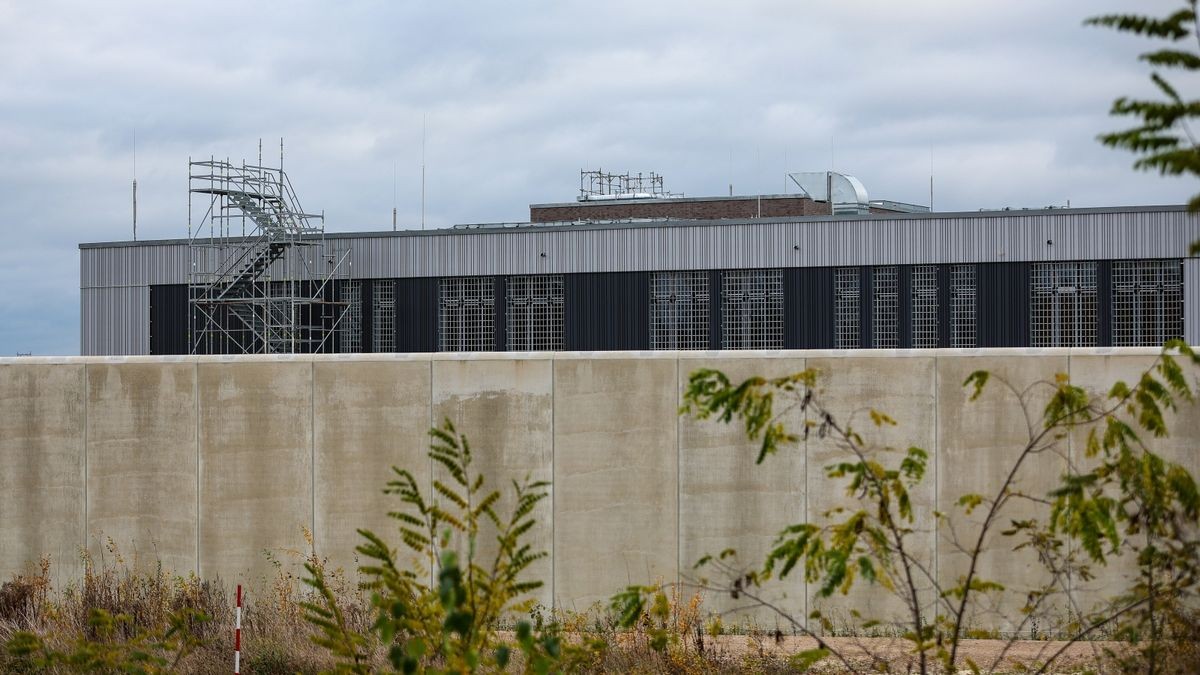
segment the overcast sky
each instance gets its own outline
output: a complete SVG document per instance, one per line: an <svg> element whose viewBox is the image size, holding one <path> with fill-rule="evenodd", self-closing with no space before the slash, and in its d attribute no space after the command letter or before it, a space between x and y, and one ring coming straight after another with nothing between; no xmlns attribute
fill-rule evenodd
<svg viewBox="0 0 1200 675"><path fill-rule="evenodd" d="M932 165L936 210L1183 203L1197 185L1131 171L1132 155L1100 147L1095 135L1123 125L1106 114L1116 95L1149 93L1147 71L1134 58L1147 42L1080 25L1088 15L1111 10L1165 12L1179 0L1052 2L1046 0L622 2L465 2L77 2L0 0L0 228L0 355L79 353L78 243L129 239L135 136L140 239L186 236L188 156L254 160L261 137L267 158L277 158L280 136L286 144L285 166L307 210L324 211L333 232L390 228L393 202L402 228L419 227L422 120L426 120L426 221L428 228L467 222L528 220L528 204L574 199L581 167L662 173L668 190L696 196L782 192L785 172L834 169L860 177L872 197L927 204Z"/></svg>

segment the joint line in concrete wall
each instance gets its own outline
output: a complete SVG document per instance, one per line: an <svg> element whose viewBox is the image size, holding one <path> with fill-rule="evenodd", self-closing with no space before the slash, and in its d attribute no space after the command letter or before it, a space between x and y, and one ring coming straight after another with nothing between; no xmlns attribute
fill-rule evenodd
<svg viewBox="0 0 1200 675"><path fill-rule="evenodd" d="M674 360L676 368L675 388L676 392L675 420L676 426L676 452L677 456L676 477L676 523L675 527L677 548L676 557L676 585L680 584L682 580L681 576L683 567L682 554L682 533L681 528L682 512L681 493L682 471L681 434L681 415L677 412L682 408L681 393L682 384L681 377L680 360L677 356Z"/></svg>
<svg viewBox="0 0 1200 675"><path fill-rule="evenodd" d="M426 431L434 427L434 396L435 388L434 378L435 370L432 356L429 360L429 393L428 397L429 407L429 426ZM434 479L435 464L431 456L426 453L429 464L429 483L427 487L428 493L432 496L434 493L433 483ZM436 568L438 561L434 560L430 566L430 582L432 588L436 582Z"/></svg>
<svg viewBox="0 0 1200 675"><path fill-rule="evenodd" d="M933 360L934 370L932 380L934 404L933 413L934 422L933 447L930 451L933 459L933 507L935 511L939 508L940 484L940 468L942 437L940 422L940 357L935 356ZM936 590L936 584L940 583L939 565L940 561L940 534L937 517L933 521L933 558L931 562L932 572ZM936 616L938 610L938 599L935 594L933 609Z"/></svg>
<svg viewBox="0 0 1200 675"><path fill-rule="evenodd" d="M808 434L803 437L804 463L804 477L803 510L799 522L809 523L813 521L809 518L810 470L810 455ZM803 626L807 629L809 625L809 592L807 580L801 575L801 583L803 590ZM807 427L809 412L807 408L803 411L805 428ZM804 371L808 369L807 358L801 360L801 370Z"/></svg>
<svg viewBox="0 0 1200 675"><path fill-rule="evenodd" d="M1067 433L1067 473L1071 473L1075 459L1074 434ZM1065 581L1068 603L1072 605L1075 603L1074 574L1068 573ZM1072 358L1069 351L1066 356L1068 382L1073 378L1073 373ZM1075 547L1073 538L1067 538L1068 555L1074 554Z"/></svg>
<svg viewBox="0 0 1200 675"><path fill-rule="evenodd" d="M81 391L83 419L82 447L83 485L83 500L82 547L85 552L88 548L88 511L89 491L88 481L89 477L88 452L89 392L88 365L84 364L82 371L83 386Z"/></svg>
<svg viewBox="0 0 1200 675"><path fill-rule="evenodd" d="M558 549L556 528L557 524L557 494L558 488L556 470L556 433L557 405L555 384L556 380L556 362L552 355L550 363L551 411L551 488L550 492L551 500L551 554L550 604L552 609L557 603L556 570L557 570L556 553Z"/></svg>
<svg viewBox="0 0 1200 675"><path fill-rule="evenodd" d="M310 523L314 554L316 554L317 537L315 512L316 508L315 489L316 480L315 473L315 426L316 422L315 409L315 362L310 359L310 508Z"/></svg>
<svg viewBox="0 0 1200 675"><path fill-rule="evenodd" d="M194 360L193 368L194 433L196 494L196 533L195 550L196 558L195 565L197 576L202 579L201 568L201 474L200 433L199 362Z"/></svg>

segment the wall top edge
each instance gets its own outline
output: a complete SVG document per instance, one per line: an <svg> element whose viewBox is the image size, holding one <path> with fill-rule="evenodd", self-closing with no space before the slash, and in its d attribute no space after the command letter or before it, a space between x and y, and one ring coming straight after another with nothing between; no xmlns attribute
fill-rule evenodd
<svg viewBox="0 0 1200 675"><path fill-rule="evenodd" d="M826 215L723 219L684 219L674 218L643 222L518 223L511 227L447 228L420 230L327 231L313 239L385 239L419 237L450 237L538 232L545 233L585 230L609 230L725 227L739 225L803 224L831 222L882 225L897 221L939 221L969 219L1010 219L1034 217L1106 214L1186 213L1184 205L1146 205L1140 206L993 210L878 214L866 215ZM190 241L185 238L135 241L125 240L86 242L77 244L80 250L164 246L188 246ZM230 241L242 241L236 237ZM554 205L532 205L537 207Z"/></svg>
<svg viewBox="0 0 1200 675"><path fill-rule="evenodd" d="M1075 347L1071 348L950 348L928 349L851 349L750 350L643 351L503 352L449 353L343 354L245 355L151 356L52 356L0 357L0 366L23 365L59 365L149 363L286 363L420 362L443 361L610 360L642 359L647 360L681 360L807 358L897 358L1030 356L1154 356L1161 351L1159 347Z"/></svg>

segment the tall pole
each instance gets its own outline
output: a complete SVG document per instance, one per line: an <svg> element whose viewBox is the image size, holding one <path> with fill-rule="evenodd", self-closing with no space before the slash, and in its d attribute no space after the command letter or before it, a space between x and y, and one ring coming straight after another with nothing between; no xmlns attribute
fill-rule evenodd
<svg viewBox="0 0 1200 675"><path fill-rule="evenodd" d="M423 112L421 156L421 229L424 230L425 226L425 154L426 132L426 116Z"/></svg>
<svg viewBox="0 0 1200 675"><path fill-rule="evenodd" d="M133 240L137 241L137 191L136 168L136 130L134 130L133 137L133 169L132 192L132 218Z"/></svg>
<svg viewBox="0 0 1200 675"><path fill-rule="evenodd" d="M930 174L929 197L929 211L934 212L934 178L933 155L933 149L931 145L930 150Z"/></svg>

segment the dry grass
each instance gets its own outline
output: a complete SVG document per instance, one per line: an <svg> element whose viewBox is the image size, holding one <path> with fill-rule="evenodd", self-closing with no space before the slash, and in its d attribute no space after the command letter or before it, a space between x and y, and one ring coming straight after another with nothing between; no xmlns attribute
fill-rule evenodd
<svg viewBox="0 0 1200 675"><path fill-rule="evenodd" d="M191 629L204 640L203 646L180 662L180 673L228 673L233 656L233 599L221 581L176 575L158 566L134 569L111 547L102 565L85 557L84 577L56 592L50 586L50 562L44 559L36 570L0 585L0 645L21 629L43 635L51 645L64 649L80 638L96 639L87 619L94 608L129 616L113 640L126 640L139 632L163 631L172 613L187 609L203 612L211 620L194 624ZM698 595L682 596L677 589L670 597L671 610L666 625L672 638L664 651L653 650L650 624L631 631L617 630L615 620L600 605L587 612L542 614L540 621L556 623L569 643L598 640L606 646L578 668L582 673L790 673L788 657L815 645L807 638L755 630L740 635L710 634L714 622L704 612ZM304 560L323 566L324 561L289 551L277 563L268 590L246 606L243 625L243 663L245 673L317 673L334 666L327 653L309 640L316 633L305 620L301 603L312 598L296 572ZM905 672L914 664L908 643L892 638L829 638L831 642L850 653L857 667ZM343 572L326 570L327 577L352 628L366 634L372 621L369 599ZM1056 672L1118 672L1114 665L1096 661L1103 648L1120 652L1126 645L1088 643L1078 645ZM1050 643L1032 641L1019 645L1006 666L1010 673L1036 662ZM974 640L964 643L964 655L982 664L1004 644L996 640ZM814 669L818 672L841 672L841 665L828 658ZM9 672L20 665L0 651L0 671ZM383 667L383 646L375 644L377 665ZM500 640L511 640L510 634L501 631Z"/></svg>

